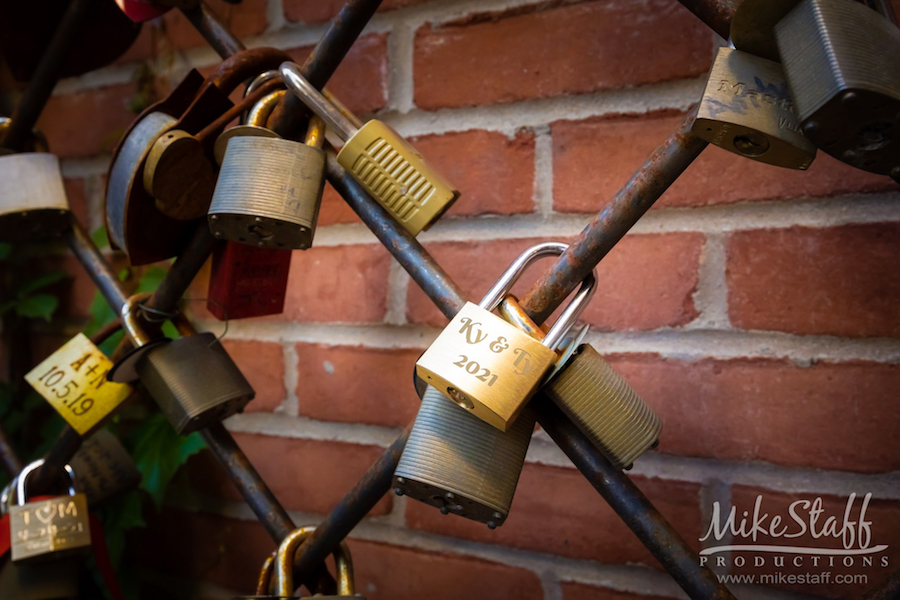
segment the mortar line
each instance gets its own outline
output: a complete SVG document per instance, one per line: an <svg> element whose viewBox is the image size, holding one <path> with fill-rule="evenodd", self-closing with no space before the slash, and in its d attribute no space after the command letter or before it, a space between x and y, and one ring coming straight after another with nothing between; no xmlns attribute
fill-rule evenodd
<svg viewBox="0 0 900 600"><path fill-rule="evenodd" d="M270 33L278 31L288 26L284 11L283 0L267 0L266 12L267 26L264 33Z"/></svg>
<svg viewBox="0 0 900 600"><path fill-rule="evenodd" d="M407 305L406 299L410 278L401 265L396 261L391 261L390 263L387 281L388 288L387 297L387 308L384 320L386 324L394 326L403 326L407 325L406 311Z"/></svg>
<svg viewBox="0 0 900 600"><path fill-rule="evenodd" d="M413 32L409 26L401 21L394 24L388 36L387 47L386 110L402 114L408 113L415 108L414 101L413 56L414 52L413 43Z"/></svg>
<svg viewBox="0 0 900 600"><path fill-rule="evenodd" d="M543 126L534 129L534 171L533 198L535 212L544 219L550 218L553 213L553 151L551 130L549 126Z"/></svg>
<svg viewBox="0 0 900 600"><path fill-rule="evenodd" d="M285 377L284 375L284 382L286 393L286 397L282 403L278 408L283 414L294 417L299 416L299 400L297 392L299 381L298 365L299 359L294 342L284 341L282 345Z"/></svg>
<svg viewBox="0 0 900 600"><path fill-rule="evenodd" d="M685 329L706 329L727 330L732 329L728 313L728 289L726 281L726 253L723 235L716 233L706 233L700 261L697 286L693 295L694 305L699 314L693 321L685 325Z"/></svg>

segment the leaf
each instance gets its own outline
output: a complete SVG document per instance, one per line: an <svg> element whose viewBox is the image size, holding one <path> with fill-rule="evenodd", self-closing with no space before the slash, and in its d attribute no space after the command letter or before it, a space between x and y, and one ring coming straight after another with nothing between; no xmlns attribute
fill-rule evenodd
<svg viewBox="0 0 900 600"><path fill-rule="evenodd" d="M205 447L205 443L197 432L187 436L179 436L161 413L155 413L146 419L132 431L131 437L137 440L133 452L133 458L143 477L141 485L152 497L158 509L161 507L168 485L178 469L186 462L189 457Z"/></svg>
<svg viewBox="0 0 900 600"><path fill-rule="evenodd" d="M117 318L117 313L110 307L105 298L99 291L96 291L89 309L91 319L84 331L85 335L90 336L97 332L105 325L111 322Z"/></svg>
<svg viewBox="0 0 900 600"><path fill-rule="evenodd" d="M128 530L147 526L143 516L143 503L144 493L139 490L134 490L118 498L115 502L108 503L100 512L100 517L103 523L109 553L114 569L118 570L126 544L126 534Z"/></svg>
<svg viewBox="0 0 900 600"><path fill-rule="evenodd" d="M137 293L154 293L167 273L167 269L157 266L151 266L146 268L140 279L140 281L137 289Z"/></svg>
<svg viewBox="0 0 900 600"><path fill-rule="evenodd" d="M95 230L91 235L91 238L94 244L101 250L106 248L109 246L107 230L105 225Z"/></svg>
<svg viewBox="0 0 900 600"><path fill-rule="evenodd" d="M50 294L43 294L38 294L19 300L16 304L15 310L18 315L27 318L42 318L49 322L58 305L59 301L57 297Z"/></svg>
<svg viewBox="0 0 900 600"><path fill-rule="evenodd" d="M0 243L0 260L4 260L9 257L12 250L12 245L8 243Z"/></svg>
<svg viewBox="0 0 900 600"><path fill-rule="evenodd" d="M67 272L60 270L56 270L42 274L35 278L18 286L16 290L18 298L23 298L31 293L54 283L68 277Z"/></svg>

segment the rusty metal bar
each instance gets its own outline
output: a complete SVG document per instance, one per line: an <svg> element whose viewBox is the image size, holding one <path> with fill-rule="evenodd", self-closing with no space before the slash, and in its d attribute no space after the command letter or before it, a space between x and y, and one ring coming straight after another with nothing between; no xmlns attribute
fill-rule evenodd
<svg viewBox="0 0 900 600"><path fill-rule="evenodd" d="M689 596L694 599L734 600L735 598L708 567L700 567L698 556L627 476L613 466L568 419L551 400L540 394L530 403L538 411L538 422L606 501Z"/></svg>
<svg viewBox="0 0 900 600"><path fill-rule="evenodd" d="M727 41L730 37L730 30L731 22L734 12L743 0L679 0L683 5L721 37Z"/></svg>
<svg viewBox="0 0 900 600"><path fill-rule="evenodd" d="M93 344L98 346L120 330L122 326L121 319L117 318L115 320L105 325L93 335L92 335L90 339Z"/></svg>
<svg viewBox="0 0 900 600"><path fill-rule="evenodd" d="M383 0L349 0L332 20L328 29L301 67L301 75L319 91L323 88L360 34ZM300 99L292 94L287 94L284 99L273 111L267 123L268 127L275 130L285 138L298 139L305 134L305 126L308 110Z"/></svg>
<svg viewBox="0 0 900 600"><path fill-rule="evenodd" d="M2 143L3 147L19 152L29 136L60 77L65 61L72 50L71 46L87 17L92 0L71 0L27 87L12 116L9 129Z"/></svg>
<svg viewBox="0 0 900 600"><path fill-rule="evenodd" d="M205 1L201 0L195 7L183 9L181 11L216 52L224 59L246 48L243 44L227 27L208 5Z"/></svg>
<svg viewBox="0 0 900 600"><path fill-rule="evenodd" d="M542 276L522 299L521 305L537 323L542 323L581 282L672 184L704 149L708 144L689 132L696 113L696 108L686 115L675 132L657 149L653 152L630 180L569 246L549 271Z"/></svg>
<svg viewBox="0 0 900 600"><path fill-rule="evenodd" d="M77 220L73 218L73 225L66 235L66 241L70 249L82 265L111 307L118 313L128 297L122 289L114 271L93 242L89 235Z"/></svg>
<svg viewBox="0 0 900 600"><path fill-rule="evenodd" d="M877 586L860 596L858 600L895 600L900 597L900 570L896 570Z"/></svg>

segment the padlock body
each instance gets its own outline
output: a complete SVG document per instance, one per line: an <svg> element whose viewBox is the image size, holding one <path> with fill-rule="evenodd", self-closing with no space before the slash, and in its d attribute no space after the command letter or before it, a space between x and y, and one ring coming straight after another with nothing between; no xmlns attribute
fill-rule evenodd
<svg viewBox="0 0 900 600"><path fill-rule="evenodd" d="M376 120L371 120L362 126L345 144L337 156L338 162L396 219L413 235L427 229L440 218L459 196L459 191L442 175L425 161L424 157L410 144L388 125Z"/></svg>
<svg viewBox="0 0 900 600"><path fill-rule="evenodd" d="M58 159L55 155L44 153L22 153L0 156L0 241L13 241L41 239L60 235L71 226L71 215Z"/></svg>
<svg viewBox="0 0 900 600"><path fill-rule="evenodd" d="M85 441L69 463L77 474L79 489L85 494L89 506L93 506L118 494L137 488L141 480L141 475L131 457L115 435L105 429L101 429Z"/></svg>
<svg viewBox="0 0 900 600"><path fill-rule="evenodd" d="M527 407L508 431L502 432L458 408L434 387L429 386L423 396L421 406L394 475L393 484L395 490L414 499L469 519L498 526L502 524L508 515L537 416Z"/></svg>
<svg viewBox="0 0 900 600"><path fill-rule="evenodd" d="M264 248L281 249L306 249L312 245L325 179L325 154L323 150L289 140L252 136L236 136L229 140L209 212L210 229L217 238Z"/></svg>
<svg viewBox="0 0 900 600"><path fill-rule="evenodd" d="M504 432L512 425L527 401L534 393L556 358L556 354L549 348L501 318L472 303L467 303L420 358L415 365L419 377L480 419Z"/></svg>
<svg viewBox="0 0 900 600"><path fill-rule="evenodd" d="M592 346L583 343L556 376L541 389L617 468L627 467L658 440L662 425L661 420L625 380L617 374Z"/></svg>
<svg viewBox="0 0 900 600"><path fill-rule="evenodd" d="M827 153L859 169L900 178L900 29L880 15L862 4L843 0L804 0L776 25L775 31L784 69L806 136Z"/></svg>
<svg viewBox="0 0 900 600"><path fill-rule="evenodd" d="M207 309L220 320L248 318L282 313L284 304L292 254L292 250L273 250L256 248L243 244L230 242L225 244L220 244L214 249L208 292Z"/></svg>
<svg viewBox="0 0 900 600"><path fill-rule="evenodd" d="M136 367L141 381L168 419L177 433L185 435L219 422L241 410L255 396L255 392L231 358L212 333L203 333L180 338L159 346L145 355Z"/></svg>
<svg viewBox="0 0 900 600"><path fill-rule="evenodd" d="M12 506L9 510L12 562L25 563L63 557L86 550L91 545L91 540L86 496L80 493L70 496L59 496Z"/></svg>
<svg viewBox="0 0 900 600"><path fill-rule="evenodd" d="M782 167L804 170L810 166L816 154L816 146L803 136L780 64L753 55L728 48L720 48L713 66L692 129L694 135L724 149L747 158Z"/></svg>

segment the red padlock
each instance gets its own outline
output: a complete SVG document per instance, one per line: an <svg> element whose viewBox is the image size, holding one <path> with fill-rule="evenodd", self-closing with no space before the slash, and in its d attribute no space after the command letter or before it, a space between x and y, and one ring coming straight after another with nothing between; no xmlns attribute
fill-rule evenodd
<svg viewBox="0 0 900 600"><path fill-rule="evenodd" d="M115 0L117 5L128 18L135 22L141 22L155 18L169 11L172 7L156 3L149 0Z"/></svg>
<svg viewBox="0 0 900 600"><path fill-rule="evenodd" d="M292 253L292 250L280 250L262 249L239 243L228 242L217 246L214 252L208 293L207 308L216 318L222 320L255 317L281 313L283 309Z"/></svg>

